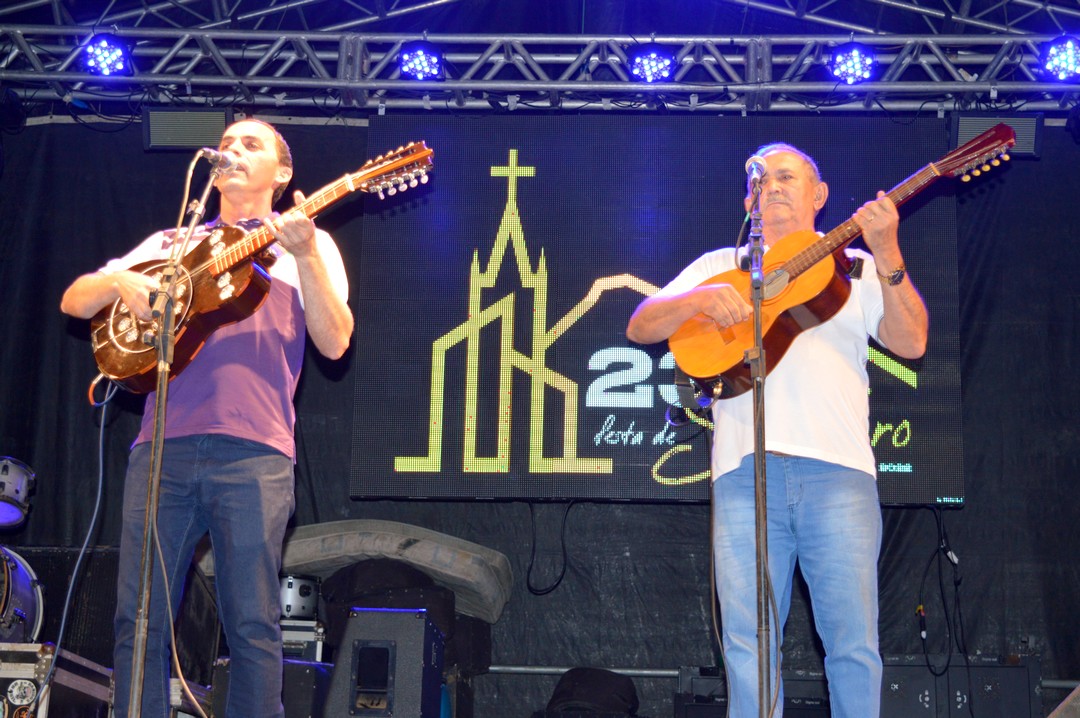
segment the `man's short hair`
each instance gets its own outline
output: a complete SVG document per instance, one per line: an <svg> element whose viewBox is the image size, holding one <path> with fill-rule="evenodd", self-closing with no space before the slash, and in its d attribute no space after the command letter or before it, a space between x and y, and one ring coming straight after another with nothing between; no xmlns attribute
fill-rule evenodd
<svg viewBox="0 0 1080 718"><path fill-rule="evenodd" d="M803 151L789 144L780 142L776 142L763 145L756 150L755 155L763 157L771 153L780 152L788 152L796 155L803 159L810 168L815 182L821 182L821 175L817 164L813 158Z"/></svg>

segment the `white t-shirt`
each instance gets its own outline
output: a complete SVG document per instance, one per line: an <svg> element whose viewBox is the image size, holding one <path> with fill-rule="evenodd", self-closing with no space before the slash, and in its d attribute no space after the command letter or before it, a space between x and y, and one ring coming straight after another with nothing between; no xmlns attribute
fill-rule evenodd
<svg viewBox="0 0 1080 718"><path fill-rule="evenodd" d="M868 335L878 339L878 327L884 315L882 292L872 256L863 250L847 249L848 256L863 259L861 279L851 278L851 294L837 314L822 324L800 333L765 380L765 450L823 460L876 475L876 464L869 441L868 362ZM735 397L717 401L712 410L715 425L712 455L712 472L714 479L736 468L744 457L754 452L753 391L748 391ZM682 294L712 277L737 267L735 249L725 248L700 256L655 296Z"/></svg>

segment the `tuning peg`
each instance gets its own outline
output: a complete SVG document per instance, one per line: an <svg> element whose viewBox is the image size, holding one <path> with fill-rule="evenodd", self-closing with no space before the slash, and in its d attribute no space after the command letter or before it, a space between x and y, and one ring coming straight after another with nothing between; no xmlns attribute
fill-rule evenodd
<svg viewBox="0 0 1080 718"><path fill-rule="evenodd" d="M1009 154L1007 153L1003 153L1000 158L1004 161L1009 161L1011 158Z"/></svg>
<svg viewBox="0 0 1080 718"><path fill-rule="evenodd" d="M984 164L981 168L983 172L988 172L991 170L991 166L988 164Z"/></svg>
<svg viewBox="0 0 1080 718"><path fill-rule="evenodd" d="M990 161L991 165L995 167L1000 166L1001 162L999 159L995 158Z"/></svg>
<svg viewBox="0 0 1080 718"><path fill-rule="evenodd" d="M426 173L426 172L421 171L420 182L422 184L427 184L429 179L427 174Z"/></svg>
<svg viewBox="0 0 1080 718"><path fill-rule="evenodd" d="M964 182L970 182L971 180L971 176L965 173L961 177L961 181Z"/></svg>

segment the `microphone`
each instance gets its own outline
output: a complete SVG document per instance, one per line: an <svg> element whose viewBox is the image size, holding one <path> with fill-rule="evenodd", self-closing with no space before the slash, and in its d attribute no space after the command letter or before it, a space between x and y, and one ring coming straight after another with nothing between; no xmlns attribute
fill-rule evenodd
<svg viewBox="0 0 1080 718"><path fill-rule="evenodd" d="M237 166L237 162L235 157L229 154L210 148L204 148L199 149L199 154L210 162L218 171L223 173L233 171Z"/></svg>
<svg viewBox="0 0 1080 718"><path fill-rule="evenodd" d="M745 170L753 184L759 184L766 171L766 163L764 158L758 155L754 155L749 158L745 165Z"/></svg>

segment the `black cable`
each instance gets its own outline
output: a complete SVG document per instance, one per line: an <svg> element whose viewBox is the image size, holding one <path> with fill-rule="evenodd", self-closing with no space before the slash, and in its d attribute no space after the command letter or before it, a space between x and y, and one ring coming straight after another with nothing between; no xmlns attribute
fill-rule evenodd
<svg viewBox="0 0 1080 718"><path fill-rule="evenodd" d="M971 670L963 627L960 593L962 578L959 567L959 559L950 545L941 510L937 507L929 507L934 515L937 531L937 542L924 570L919 590L918 603L915 612L918 619L924 656L928 670L936 677L944 676L951 667L953 644L963 656L968 680L968 713L974 718L974 709L971 704L972 692ZM926 605L923 597L929 572L935 561L937 566L939 598L945 630L945 664L937 669L931 664L926 623ZM952 565L952 599L950 607L944 570L946 562Z"/></svg>
<svg viewBox="0 0 1080 718"><path fill-rule="evenodd" d="M560 539L562 558L562 566L558 576L552 584L544 588L536 588L532 582L532 573L536 556L537 537L534 507L532 503L529 503L530 520L532 539L530 558L526 576L527 589L534 595L541 596L549 594L560 585L566 573L568 561L568 553L566 545L566 527L568 514L575 501L569 501L567 505L562 520L560 535Z"/></svg>
<svg viewBox="0 0 1080 718"><path fill-rule="evenodd" d="M89 543L95 531L100 514L104 481L104 443L107 406L119 390L117 385L110 382L109 386L102 401L92 404L101 408L101 420L99 430L98 457L98 481L95 505L92 512L90 524L72 570L63 606L60 625L55 643L55 649L47 672L41 681L39 691L30 704L29 714L34 715L34 706L48 689L54 676L59 658L75 587L79 581L84 560L88 552Z"/></svg>

